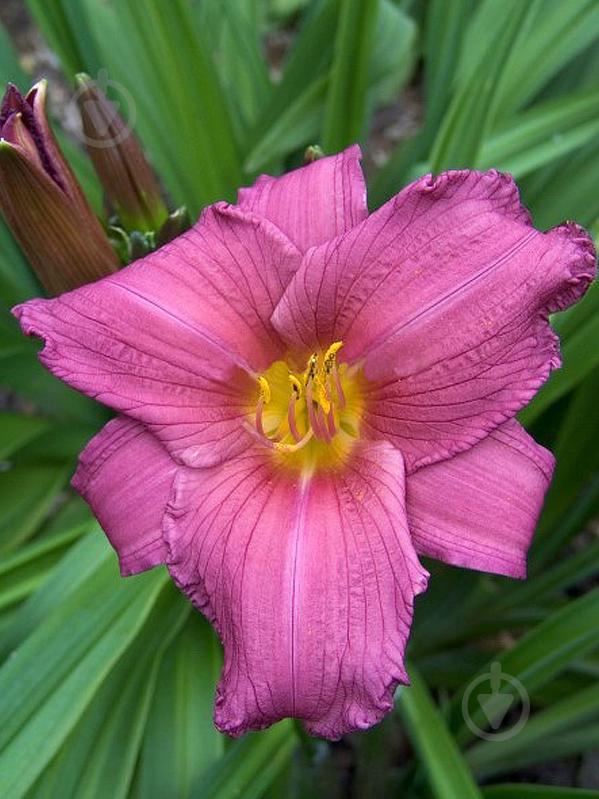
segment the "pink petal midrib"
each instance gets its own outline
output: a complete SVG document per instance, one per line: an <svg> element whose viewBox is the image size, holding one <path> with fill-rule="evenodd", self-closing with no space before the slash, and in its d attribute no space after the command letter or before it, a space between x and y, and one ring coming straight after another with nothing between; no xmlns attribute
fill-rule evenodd
<svg viewBox="0 0 599 799"><path fill-rule="evenodd" d="M303 528L310 483L310 479L302 476L299 491L299 495L295 510L293 524L290 536L290 547L293 551L290 561L291 579L291 602L289 624L291 673L292 711L295 716L296 710L297 641L296 614L299 603L300 583L298 565L300 561L302 537L301 533Z"/></svg>
<svg viewBox="0 0 599 799"><path fill-rule="evenodd" d="M474 275L464 281L457 287L439 299L432 302L427 306L419 310L408 319L392 326L383 332L378 339L360 353L360 359L374 353L380 347L388 344L391 339L423 318L425 318L438 310L467 291L467 289L481 280L503 263L525 247L530 240L538 234L536 230L532 229L506 252L489 264L485 266ZM359 314L354 318L345 332L346 337L359 318ZM390 271L378 285L371 291L371 297L389 276ZM367 306L367 299L363 305Z"/></svg>
<svg viewBox="0 0 599 799"><path fill-rule="evenodd" d="M131 294L143 302L155 308L161 313L169 317L177 324L190 330L201 337L211 346L223 354L224 357L252 375L253 371L247 362L240 356L232 350L228 350L219 340L211 336L205 328L193 325L164 308L160 306L152 300L128 286L119 283L110 279L106 279L110 284Z"/></svg>

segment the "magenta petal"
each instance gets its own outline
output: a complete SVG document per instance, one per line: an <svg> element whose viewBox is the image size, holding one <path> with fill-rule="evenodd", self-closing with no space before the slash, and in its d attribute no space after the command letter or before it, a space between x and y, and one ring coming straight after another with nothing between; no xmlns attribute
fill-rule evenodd
<svg viewBox="0 0 599 799"><path fill-rule="evenodd" d="M277 178L263 175L249 188L239 190L239 204L274 223L302 251L306 251L309 247L321 244L349 230L367 217L366 188L360 164L361 154L359 146L355 145L338 154L321 159Z"/></svg>
<svg viewBox="0 0 599 799"><path fill-rule="evenodd" d="M134 574L165 562L166 550L162 532L162 521L177 466L159 441L140 424L124 416L111 421L93 438L80 455L78 468L72 480L72 485L89 504L118 555L121 572L124 576Z"/></svg>
<svg viewBox="0 0 599 799"><path fill-rule="evenodd" d="M219 729L232 735L265 727L288 715L302 719L310 733L334 739L347 732L375 724L391 707L396 683L407 681L403 655L411 624L414 596L425 589L427 574L419 564L408 533L404 502L404 474L401 454L385 443L360 445L348 464L338 471L318 471L310 477L275 469L268 451L252 449L214 470L181 470L176 477L174 494L164 525L169 551L168 566L177 584L214 623L225 646L225 664L217 694L215 720Z"/></svg>
<svg viewBox="0 0 599 799"><path fill-rule="evenodd" d="M79 390L146 424L183 463L195 466L213 465L240 451L249 442L243 424L254 383L250 370L260 371L282 354L282 344L268 319L298 261L298 252L271 223L235 208L221 205L206 210L200 222L185 235L113 276L51 300L34 300L14 309L25 332L43 337L47 343L39 358L56 375Z"/></svg>
<svg viewBox="0 0 599 799"><path fill-rule="evenodd" d="M277 329L289 344L308 351L343 339L342 357L350 361L365 359L366 376L377 383L369 394L365 432L372 437L390 440L403 451L409 471L465 450L524 406L559 363L558 342L547 321L548 313L567 307L583 294L595 272L594 249L589 235L571 222L545 233L536 232L519 202L518 190L509 176L493 172L447 172L435 178L427 176L407 188L361 224L337 240L308 252L272 317Z"/></svg>
<svg viewBox="0 0 599 799"><path fill-rule="evenodd" d="M412 539L419 554L439 559L447 563L523 579L526 574L526 556L552 475L554 462L552 454L536 443L516 421L511 420L495 430L471 449L448 460L421 469L407 478L407 505Z"/></svg>

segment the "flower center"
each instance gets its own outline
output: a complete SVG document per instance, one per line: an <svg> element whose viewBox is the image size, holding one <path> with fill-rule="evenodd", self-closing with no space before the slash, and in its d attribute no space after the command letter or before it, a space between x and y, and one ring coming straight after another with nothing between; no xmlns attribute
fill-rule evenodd
<svg viewBox="0 0 599 799"><path fill-rule="evenodd" d="M254 422L256 432L265 444L294 463L332 462L347 454L359 436L359 423L362 407L361 377L358 369L337 362L337 355L343 342L335 342L324 352L315 352L309 357L304 371L293 371L285 361L275 361L258 379L258 396Z"/></svg>

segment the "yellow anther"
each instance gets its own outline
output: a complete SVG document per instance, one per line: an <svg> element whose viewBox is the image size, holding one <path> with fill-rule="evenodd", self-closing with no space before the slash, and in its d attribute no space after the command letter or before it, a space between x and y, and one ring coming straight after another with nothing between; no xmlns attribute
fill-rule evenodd
<svg viewBox="0 0 599 799"><path fill-rule="evenodd" d="M317 353L313 353L310 357L308 361L307 367L303 377L304 381L304 384L306 384L315 377L318 371L318 357Z"/></svg>
<svg viewBox="0 0 599 799"><path fill-rule="evenodd" d="M301 381L293 374L289 372L288 378L291 385L292 389L296 393L298 400L302 395L303 389Z"/></svg>
<svg viewBox="0 0 599 799"><path fill-rule="evenodd" d="M327 374L331 372L338 352L342 348L343 344L341 340L330 345L325 354L323 361L324 365L324 369Z"/></svg>
<svg viewBox="0 0 599 799"><path fill-rule="evenodd" d="M271 397L271 391L270 386L266 378L262 376L258 377L258 382L260 389L260 399L266 404L270 403Z"/></svg>

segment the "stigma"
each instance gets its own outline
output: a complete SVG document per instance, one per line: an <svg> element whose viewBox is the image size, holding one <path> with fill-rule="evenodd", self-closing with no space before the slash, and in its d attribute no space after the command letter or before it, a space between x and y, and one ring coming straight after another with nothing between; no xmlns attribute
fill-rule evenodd
<svg viewBox="0 0 599 799"><path fill-rule="evenodd" d="M348 438L355 439L357 435L357 380L346 364L338 365L337 356L343 345L342 341L333 342L324 352L315 352L310 355L303 370L291 370L284 361L277 361L263 374L257 378L258 397L255 408L254 426L256 434L263 443L277 452L290 454L309 449L313 452L321 452L331 444L335 450L347 449Z"/></svg>

